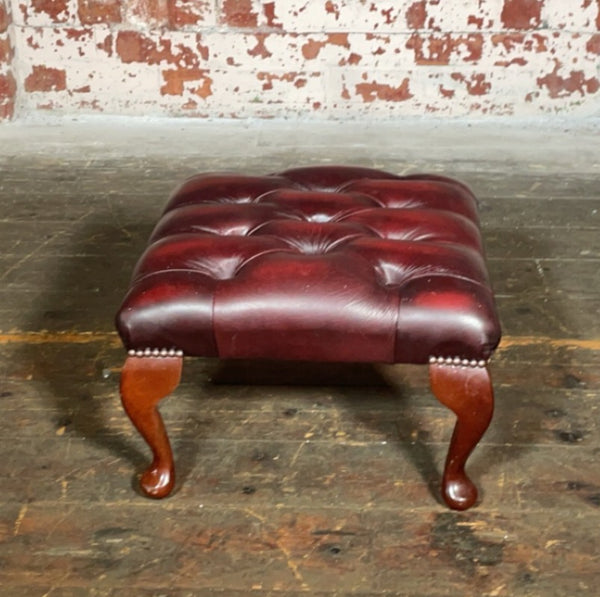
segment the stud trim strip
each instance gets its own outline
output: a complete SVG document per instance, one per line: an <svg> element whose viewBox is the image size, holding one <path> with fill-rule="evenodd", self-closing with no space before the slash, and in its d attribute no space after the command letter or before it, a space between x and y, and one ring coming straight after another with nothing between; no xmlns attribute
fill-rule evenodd
<svg viewBox="0 0 600 597"><path fill-rule="evenodd" d="M443 357L429 356L429 364L441 364L457 366L468 367L486 367L489 362L485 360L467 359L463 359L459 357Z"/></svg>
<svg viewBox="0 0 600 597"><path fill-rule="evenodd" d="M139 350L131 349L127 352L129 356L144 357L175 357L173 356L181 357L184 355L183 351L178 349L170 348L171 349L164 348L160 349L156 348L147 348L143 349L137 349Z"/></svg>

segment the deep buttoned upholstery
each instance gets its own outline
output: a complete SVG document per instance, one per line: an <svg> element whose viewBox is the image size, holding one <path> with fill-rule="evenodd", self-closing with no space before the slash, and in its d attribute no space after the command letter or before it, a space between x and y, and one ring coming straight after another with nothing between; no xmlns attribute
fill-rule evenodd
<svg viewBox="0 0 600 597"><path fill-rule="evenodd" d="M206 174L191 178L173 194L135 270L132 284L117 315L117 326L128 352L121 374L121 397L125 410L152 450L153 460L140 478L143 493L156 499L168 496L175 486L175 465L168 437L157 404L179 385L184 356L416 363L429 363L431 391L457 416L442 478L442 497L450 508L464 510L477 502L478 490L465 471L466 461L487 428L493 414L493 390L486 362L499 341L500 329L483 257L475 198L465 185L447 178L423 175L401 177L370 169L347 167L315 167L290 170L270 176Z"/></svg>
<svg viewBox="0 0 600 597"><path fill-rule="evenodd" d="M128 350L176 350L190 356L421 363L440 358L472 363L488 359L499 341L500 329L483 257L475 197L465 185L448 178L424 175L401 177L371 169L348 167L307 167L268 176L244 176L232 174L202 174L187 180L172 196L135 271L132 284L117 317L117 327Z"/></svg>

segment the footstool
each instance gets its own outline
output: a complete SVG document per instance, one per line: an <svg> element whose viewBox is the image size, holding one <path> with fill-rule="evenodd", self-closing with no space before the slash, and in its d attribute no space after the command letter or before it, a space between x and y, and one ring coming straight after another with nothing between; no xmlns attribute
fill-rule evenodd
<svg viewBox="0 0 600 597"><path fill-rule="evenodd" d="M135 269L131 286L117 315L116 325L128 353L121 375L121 397L126 412L153 452L153 462L141 477L141 488L149 497L167 497L174 485L174 465L169 440L156 404L179 384L184 356L257 359L428 364L432 391L458 417L443 473L442 495L449 508L467 509L477 501L477 489L465 472L465 462L489 425L493 410L493 392L486 364L500 340L500 328L483 255L475 197L464 184L445 177L429 175L399 176L367 168L326 166L291 169L278 174L257 177L228 174L201 174L186 181L174 192Z"/></svg>

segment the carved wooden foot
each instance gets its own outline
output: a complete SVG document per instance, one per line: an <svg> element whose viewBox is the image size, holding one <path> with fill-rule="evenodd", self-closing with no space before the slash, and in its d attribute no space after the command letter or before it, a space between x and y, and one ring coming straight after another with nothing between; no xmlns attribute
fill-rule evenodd
<svg viewBox="0 0 600 597"><path fill-rule="evenodd" d="M451 509L464 510L469 508L477 501L477 489L464 470L467 459L483 435L490 423L493 411L493 391L489 374L485 367L465 367L442 364L431 364L430 369L430 377L431 389L440 402L452 410L458 417L447 456L442 485L442 494L445 502Z"/></svg>
<svg viewBox="0 0 600 597"><path fill-rule="evenodd" d="M129 356L125 362L121 375L121 397L124 408L134 425L152 449L153 457L152 465L143 473L140 482L141 488L148 497L159 498L166 497L173 489L175 479L173 457L169 441L162 418L157 409L158 402L172 392L178 386L181 376L183 359L179 356L153 357L145 357Z"/></svg>

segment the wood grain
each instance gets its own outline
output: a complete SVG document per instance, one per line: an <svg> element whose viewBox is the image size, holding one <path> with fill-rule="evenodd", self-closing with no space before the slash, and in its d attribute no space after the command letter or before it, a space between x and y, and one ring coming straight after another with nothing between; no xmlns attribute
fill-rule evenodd
<svg viewBox="0 0 600 597"><path fill-rule="evenodd" d="M0 594L30 596L258 596L303 595L548 597L570 595L596 596L600 564L600 487L598 406L600 395L600 259L597 173L555 176L549 169L506 173L495 165L425 164L423 169L462 175L482 201L481 220L505 336L491 364L497 407L490 427L469 461L469 473L482 492L481 504L467 513L450 512L435 498L455 417L430 394L427 367L313 367L187 359L182 384L160 407L171 436L180 479L172 497L158 503L139 496L135 472L148 463L148 450L120 408L118 384L124 356L111 322L135 261L171 188L182 178L199 170L231 169L224 157L193 159L74 157L67 162L41 153L35 157L1 157L0 198L6 208L0 220L0 484ZM236 168L260 173L314 158L291 151L242 158ZM407 168L402 161L377 157L362 163L400 172Z"/></svg>

